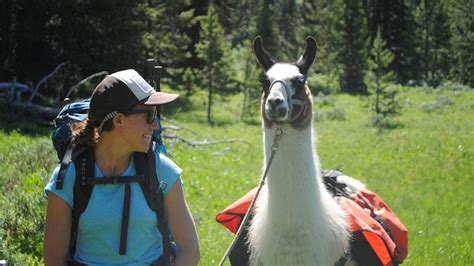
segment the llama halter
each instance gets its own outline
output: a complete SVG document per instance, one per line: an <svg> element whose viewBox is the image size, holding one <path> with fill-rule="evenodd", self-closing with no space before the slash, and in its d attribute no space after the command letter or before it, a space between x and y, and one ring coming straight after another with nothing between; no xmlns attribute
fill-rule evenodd
<svg viewBox="0 0 474 266"><path fill-rule="evenodd" d="M287 98L289 111L288 109L288 115L289 113L288 119L283 122L290 123L296 120L301 114L305 115L308 103L308 99L306 97L305 100L297 99L292 98L290 89L289 87L284 80L280 79L276 79L270 84L269 91L271 91L272 87L277 83L281 83L285 91ZM292 116L293 110L294 105L300 106L300 108L298 112L295 116Z"/></svg>

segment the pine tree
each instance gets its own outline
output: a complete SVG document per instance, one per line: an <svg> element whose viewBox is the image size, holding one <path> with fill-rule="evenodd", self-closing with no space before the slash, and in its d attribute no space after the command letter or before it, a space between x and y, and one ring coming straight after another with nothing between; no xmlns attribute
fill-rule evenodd
<svg viewBox="0 0 474 266"><path fill-rule="evenodd" d="M474 88L474 75L472 74L474 69L474 5L473 1L452 1L450 10L451 18L452 48L451 52L453 56L453 66L451 70L451 74L454 80Z"/></svg>
<svg viewBox="0 0 474 266"><path fill-rule="evenodd" d="M237 72L237 78L244 96L242 107L241 118L243 120L248 120L254 117L259 110L260 104L261 87L259 81L259 68L257 65L253 51L251 41L247 39L243 44L238 46L234 51L233 56L233 60L236 64Z"/></svg>
<svg viewBox="0 0 474 266"><path fill-rule="evenodd" d="M417 30L418 42L417 48L421 64L421 72L423 76L423 80L430 86L437 86L444 80L446 80L449 74L450 58L450 34L448 20L444 6L440 0L423 0L417 8L414 14L418 26Z"/></svg>
<svg viewBox="0 0 474 266"><path fill-rule="evenodd" d="M275 10L277 30L276 29L278 38L277 37L278 46L280 51L280 55L279 60L288 62L297 60L297 58L294 58L297 54L301 52L299 49L300 48L297 44L301 43L304 38L301 34L301 19L298 15L296 0L280 0L275 5Z"/></svg>
<svg viewBox="0 0 474 266"><path fill-rule="evenodd" d="M343 17L342 10L343 12L342 1L324 0L309 0L307 1L303 1L299 10L299 15L302 21L300 26L302 32L301 36L313 36L316 40L318 45L317 58L314 69L317 71L330 76L338 76L339 72L337 60L338 47L341 47L342 42L341 30L342 26L338 25Z"/></svg>
<svg viewBox="0 0 474 266"><path fill-rule="evenodd" d="M187 31L198 23L194 19L194 10L191 6L191 0L176 0L174 1L166 1L159 3L153 1L149 1L140 5L138 13L143 19L137 22L141 27L141 46L143 48L140 54L142 62L147 58L157 58L158 64L164 66L164 75L163 82L169 84L173 87L179 87L184 82L183 78L185 67L193 55L189 50L191 46L191 39Z"/></svg>
<svg viewBox="0 0 474 266"><path fill-rule="evenodd" d="M344 0L344 16L342 33L343 47L341 47L339 55L339 61L342 67L342 73L340 79L340 84L342 91L353 93L366 93L367 90L363 81L363 73L366 68L366 50L367 44L366 19L364 13L362 2L358 0Z"/></svg>
<svg viewBox="0 0 474 266"><path fill-rule="evenodd" d="M227 92L231 79L230 55L226 52L230 50L230 46L226 42L224 38L223 29L219 22L218 14L213 3L211 2L208 9L208 14L200 19L201 26L200 39L199 43L196 46L197 55L204 63L204 67L201 72L203 79L203 85L208 89L207 117L208 123L212 123L212 116L213 94L218 93L222 94Z"/></svg>
<svg viewBox="0 0 474 266"><path fill-rule="evenodd" d="M220 20L222 25L224 29L225 35L231 39L232 47L236 47L241 44L245 41L253 38L252 33L249 29L254 27L254 19L258 5L258 1L248 0L235 1L233 0L221 0L216 2L216 8L218 11Z"/></svg>
<svg viewBox="0 0 474 266"><path fill-rule="evenodd" d="M386 48L386 44L383 40L379 31L373 43L373 45L368 62L368 70L364 78L364 81L369 91L374 97L374 108L375 114L373 122L377 126L382 126L386 120L387 117L397 114L399 110L399 105L396 99L397 93L398 92L391 83L395 80L396 74L388 68L394 59L394 55L390 50Z"/></svg>
<svg viewBox="0 0 474 266"><path fill-rule="evenodd" d="M262 38L265 45L265 49L272 55L276 58L282 58L278 55L282 52L278 45L277 36L274 18L273 5L271 4L272 0L260 0L260 2L257 13L255 29L253 31L255 36L260 35Z"/></svg>
<svg viewBox="0 0 474 266"><path fill-rule="evenodd" d="M57 17L59 4L55 1L51 0L39 1L26 1L10 0L8 1L0 1L0 81L10 80L14 77L19 81L25 83L29 81L36 82L59 64L57 53L54 49L58 46L54 39L52 29L57 21L51 18Z"/></svg>
<svg viewBox="0 0 474 266"><path fill-rule="evenodd" d="M395 57L390 67L397 75L397 81L404 84L418 82L420 78L418 74L419 59L416 52L416 26L411 6L404 0L392 0L390 1L367 1L366 9L369 23L370 41L372 43L377 34L377 30L380 28L382 32L382 37L386 42L389 49L394 53Z"/></svg>

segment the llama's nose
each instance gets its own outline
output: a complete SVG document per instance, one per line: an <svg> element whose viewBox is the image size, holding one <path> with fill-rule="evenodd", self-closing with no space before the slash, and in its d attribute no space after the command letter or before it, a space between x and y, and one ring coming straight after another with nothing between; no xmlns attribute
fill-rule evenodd
<svg viewBox="0 0 474 266"><path fill-rule="evenodd" d="M272 108L273 109L275 109L277 106L282 104L283 103L283 99L279 97L274 97L276 98L270 98L269 97L268 102Z"/></svg>
<svg viewBox="0 0 474 266"><path fill-rule="evenodd" d="M285 115L287 110L283 105L284 101L283 98L277 97L273 97L275 98L269 98L268 100L268 104L270 105L272 112L273 110L274 115L280 116L281 117Z"/></svg>

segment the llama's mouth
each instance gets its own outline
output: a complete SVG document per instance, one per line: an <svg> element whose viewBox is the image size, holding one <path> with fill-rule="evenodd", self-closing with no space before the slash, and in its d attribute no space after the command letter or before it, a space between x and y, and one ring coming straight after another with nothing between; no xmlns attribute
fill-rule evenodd
<svg viewBox="0 0 474 266"><path fill-rule="evenodd" d="M278 112L267 112L266 115L267 119L272 122L281 122L285 120L286 120L286 112L283 114L282 114Z"/></svg>
<svg viewBox="0 0 474 266"><path fill-rule="evenodd" d="M283 121L287 119L287 108L286 108L283 106L279 106L275 108L269 107L268 107L265 113L267 119L273 122L279 122Z"/></svg>

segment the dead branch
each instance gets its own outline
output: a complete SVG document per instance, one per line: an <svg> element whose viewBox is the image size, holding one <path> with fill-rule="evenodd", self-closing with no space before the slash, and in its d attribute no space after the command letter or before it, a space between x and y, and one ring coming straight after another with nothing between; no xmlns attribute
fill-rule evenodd
<svg viewBox="0 0 474 266"><path fill-rule="evenodd" d="M161 114L161 119L162 121L166 121L167 123L172 124L176 127L170 129L176 129L177 127L177 130L182 129L184 129L188 131L195 136L200 136L199 134L195 132L191 129L185 126L184 126L177 122L162 115ZM170 125L167 126L170 127Z"/></svg>
<svg viewBox="0 0 474 266"><path fill-rule="evenodd" d="M108 74L108 71L102 71L93 74L85 78L71 87L67 93L65 97L66 98L68 98L77 88L85 83L90 80L96 77L103 76Z"/></svg>
<svg viewBox="0 0 474 266"><path fill-rule="evenodd" d="M162 130L165 131L170 130L174 131L178 131L182 128L181 127L173 125L162 125Z"/></svg>
<svg viewBox="0 0 474 266"><path fill-rule="evenodd" d="M34 116L50 121L54 119L56 117L60 110L59 108L54 108L40 105L17 102L3 101L5 100L0 99L0 104L10 106L10 107L23 110L29 113Z"/></svg>
<svg viewBox="0 0 474 266"><path fill-rule="evenodd" d="M41 79L35 87L27 102L27 104L31 104L32 101L40 87L43 83L44 83L56 73L59 69L67 64L68 64L68 62L64 62L62 63L61 63L50 73Z"/></svg>
<svg viewBox="0 0 474 266"><path fill-rule="evenodd" d="M219 144L226 143L239 142L244 143L248 145L252 145L250 143L244 140L240 139L236 139L230 138L232 139L214 140L209 140L205 139L201 141L188 140L182 137L177 135L167 134L162 134L163 138L176 140L180 142L182 142L190 146L194 147L199 146L203 146Z"/></svg>

